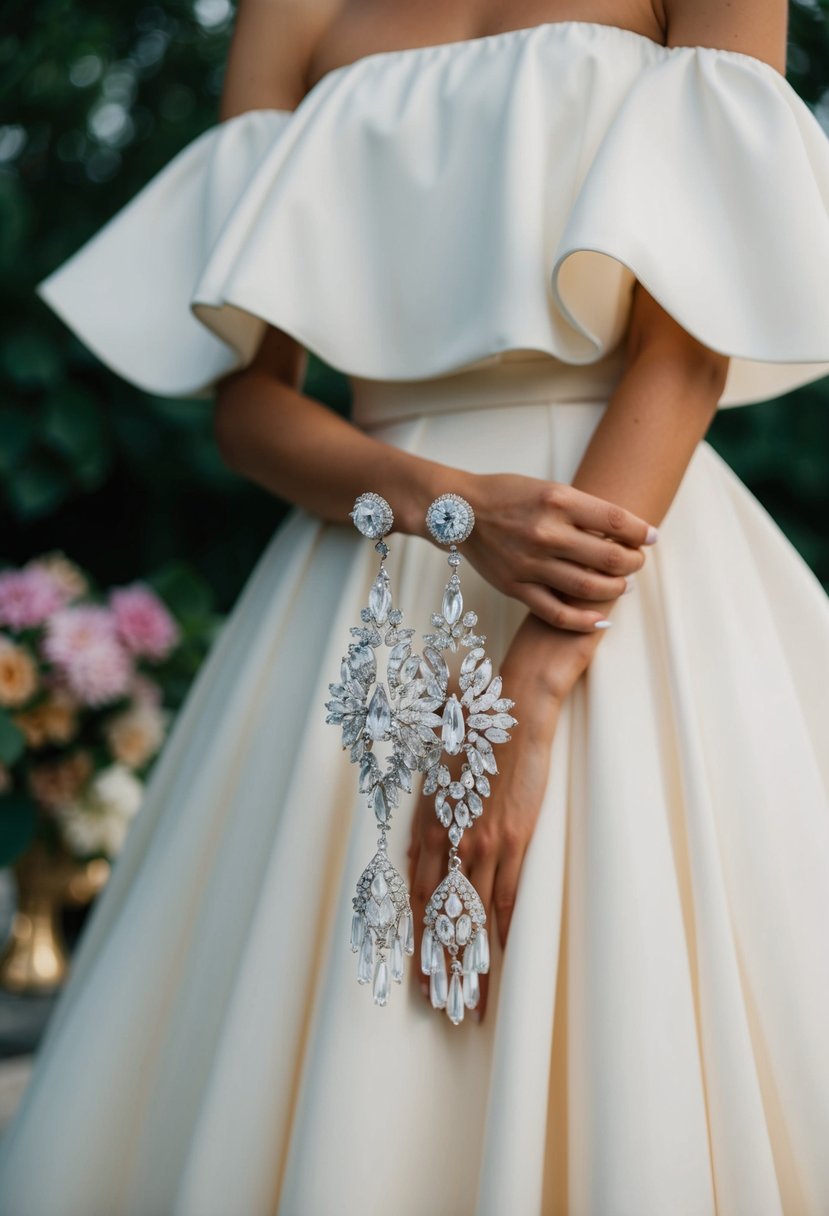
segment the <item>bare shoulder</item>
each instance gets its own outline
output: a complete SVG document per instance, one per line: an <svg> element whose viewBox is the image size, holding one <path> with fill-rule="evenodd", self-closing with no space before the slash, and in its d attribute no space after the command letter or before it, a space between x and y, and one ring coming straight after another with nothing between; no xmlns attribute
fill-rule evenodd
<svg viewBox="0 0 829 1216"><path fill-rule="evenodd" d="M788 0L664 0L669 46L698 45L743 53L764 61L785 76L788 23Z"/></svg>
<svg viewBox="0 0 829 1216"><path fill-rule="evenodd" d="M341 6L343 0L240 0L226 67L219 117L222 121L247 111L257 109L294 110L306 92L306 70L316 43Z"/></svg>

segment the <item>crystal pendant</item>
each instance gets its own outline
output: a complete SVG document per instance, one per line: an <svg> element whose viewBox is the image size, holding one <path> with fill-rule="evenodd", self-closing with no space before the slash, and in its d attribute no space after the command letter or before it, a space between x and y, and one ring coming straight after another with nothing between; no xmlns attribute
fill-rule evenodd
<svg viewBox="0 0 829 1216"><path fill-rule="evenodd" d="M386 621L392 605L392 599L388 574L385 569L381 569L375 579L369 594L368 606L372 616L378 625L382 624Z"/></svg>
<svg viewBox="0 0 829 1216"><path fill-rule="evenodd" d="M351 950L355 953L359 952L362 943L366 928L365 916L361 912L355 911L352 916L351 939Z"/></svg>
<svg viewBox="0 0 829 1216"><path fill-rule="evenodd" d="M430 998L434 1008L445 1008L448 992L446 963L442 948L438 947L439 957L436 968L432 971L430 981Z"/></svg>
<svg viewBox="0 0 829 1216"><path fill-rule="evenodd" d="M490 956L488 938L486 928L480 927L472 943L473 954L472 961L472 966L475 971L482 973L488 972L490 963Z"/></svg>
<svg viewBox="0 0 829 1216"><path fill-rule="evenodd" d="M442 717L441 741L446 752L450 755L455 755L460 752L464 737L464 722L463 713L460 703L454 693L446 702Z"/></svg>
<svg viewBox="0 0 829 1216"><path fill-rule="evenodd" d="M447 1016L453 1024L458 1025L464 1018L464 999L460 976L454 971L449 984L446 1005Z"/></svg>
<svg viewBox="0 0 829 1216"><path fill-rule="evenodd" d="M414 954L414 926L412 913L408 911L401 919L398 931L402 941L405 954L410 955Z"/></svg>
<svg viewBox="0 0 829 1216"><path fill-rule="evenodd" d="M388 1003L390 990L388 965L382 957L379 956L374 970L373 985L373 998L375 1004L383 1006Z"/></svg>
<svg viewBox="0 0 829 1216"><path fill-rule="evenodd" d="M432 971L433 943L433 935L430 929L426 928L423 933L421 947L421 970L424 975L430 975Z"/></svg>
<svg viewBox="0 0 829 1216"><path fill-rule="evenodd" d="M398 983L402 982L403 976L403 946L399 934L396 934L393 940L391 954L391 978Z"/></svg>
<svg viewBox="0 0 829 1216"><path fill-rule="evenodd" d="M371 931L367 928L361 944L358 966L358 982L362 984L369 983L372 978L373 954L373 944Z"/></svg>
<svg viewBox="0 0 829 1216"><path fill-rule="evenodd" d="M442 605L442 612L447 623L451 625L456 623L460 619L463 609L463 600L460 588L449 584L445 589Z"/></svg>
<svg viewBox="0 0 829 1216"><path fill-rule="evenodd" d="M467 1008L472 1009L476 1008L478 1003L480 994L479 977L477 972L473 970L465 974L463 982L464 997L464 1001Z"/></svg>

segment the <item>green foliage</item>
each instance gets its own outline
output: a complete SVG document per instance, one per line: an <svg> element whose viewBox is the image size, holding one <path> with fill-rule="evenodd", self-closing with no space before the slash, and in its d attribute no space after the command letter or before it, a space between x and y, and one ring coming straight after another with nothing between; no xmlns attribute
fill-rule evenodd
<svg viewBox="0 0 829 1216"><path fill-rule="evenodd" d="M211 434L210 405L203 401L166 401L140 393L103 368L34 295L34 286L92 235L189 141L215 122L233 13L229 0L124 0L116 5L79 5L71 0L6 0L0 32L0 102L8 125L0 126L0 404L0 542L4 559L14 562L59 546L105 584L123 583L157 568L175 582L170 565L182 555L210 582L221 610L228 608L284 511L282 503L229 473L220 460ZM829 385L824 380L783 402L722 412L711 430L711 441L770 510L823 580L829 583L829 540L822 525L829 505L824 457L829 448ZM800 96L826 114L829 58L829 0L791 6L789 76ZM313 358L305 390L344 411L348 408L347 382Z"/></svg>

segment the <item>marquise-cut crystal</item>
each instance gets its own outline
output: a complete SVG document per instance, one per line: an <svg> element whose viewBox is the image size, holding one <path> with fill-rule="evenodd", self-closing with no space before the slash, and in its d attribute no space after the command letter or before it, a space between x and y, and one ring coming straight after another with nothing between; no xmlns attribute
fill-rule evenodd
<svg viewBox="0 0 829 1216"><path fill-rule="evenodd" d="M486 735L487 739L494 743L503 743L509 741L511 737L506 730L493 727L486 731Z"/></svg>
<svg viewBox="0 0 829 1216"><path fill-rule="evenodd" d="M373 986L373 995L374 1003L383 1006L387 1004L389 997L390 990L388 965L382 957L377 960L374 971Z"/></svg>
<svg viewBox="0 0 829 1216"><path fill-rule="evenodd" d="M366 644L361 644L353 648L349 657L349 663L354 675L362 684L367 685L374 681L376 673L376 658L374 650Z"/></svg>
<svg viewBox="0 0 829 1216"><path fill-rule="evenodd" d="M456 938L458 945L463 946L469 941L472 928L472 924L471 919L467 913L463 913L458 919L456 925Z"/></svg>
<svg viewBox="0 0 829 1216"><path fill-rule="evenodd" d="M369 793L374 785L378 771L378 765L373 753L369 753L364 759L361 764L359 776L359 789L361 793Z"/></svg>
<svg viewBox="0 0 829 1216"><path fill-rule="evenodd" d="M443 657L438 650L430 646L424 646L423 657L425 661L438 683L445 688L449 678L449 672L448 667Z"/></svg>
<svg viewBox="0 0 829 1216"><path fill-rule="evenodd" d="M393 903L388 892L382 899L379 904L379 925L386 928L394 919L395 915L395 911Z"/></svg>
<svg viewBox="0 0 829 1216"><path fill-rule="evenodd" d="M469 825L471 818L468 808L465 801L461 800L457 804L455 808L454 815L455 821L461 828L465 828Z"/></svg>
<svg viewBox="0 0 829 1216"><path fill-rule="evenodd" d="M468 748L466 753L469 765L472 772L475 776L480 776L484 771L482 758L476 748Z"/></svg>
<svg viewBox="0 0 829 1216"><path fill-rule="evenodd" d="M460 976L453 972L449 985L446 1004L447 1015L454 1025L458 1025L464 1018L464 999Z"/></svg>
<svg viewBox="0 0 829 1216"><path fill-rule="evenodd" d="M392 599L388 575L385 570L381 570L376 577L369 594L368 606L373 617L377 624L384 624L392 607Z"/></svg>
<svg viewBox="0 0 829 1216"><path fill-rule="evenodd" d="M467 675L472 672L478 661L484 657L485 652L482 647L475 647L466 655L461 665L461 675Z"/></svg>
<svg viewBox="0 0 829 1216"><path fill-rule="evenodd" d="M373 955L373 943L371 931L367 930L364 935L360 950L358 966L358 982L362 984L371 982L372 977Z"/></svg>
<svg viewBox="0 0 829 1216"><path fill-rule="evenodd" d="M463 610L463 599L460 589L448 585L444 593L442 605L442 612L445 619L450 625L454 625L460 618Z"/></svg>
<svg viewBox="0 0 829 1216"><path fill-rule="evenodd" d="M379 902L388 892L388 885L383 874L378 871L374 876L371 883L371 893Z"/></svg>
<svg viewBox="0 0 829 1216"><path fill-rule="evenodd" d="M387 823L389 816L389 809L382 784L378 784L374 790L373 799L373 806L376 817L379 823Z"/></svg>
<svg viewBox="0 0 829 1216"><path fill-rule="evenodd" d="M477 818L482 813L483 807L482 799L475 791L469 790L465 800L473 818Z"/></svg>
<svg viewBox="0 0 829 1216"><path fill-rule="evenodd" d="M448 828L453 819L452 805L444 800L437 809L437 816L443 827Z"/></svg>
<svg viewBox="0 0 829 1216"><path fill-rule="evenodd" d="M462 902L455 891L452 891L445 902L445 908L447 915L453 918L457 917L463 910L463 906Z"/></svg>
<svg viewBox="0 0 829 1216"><path fill-rule="evenodd" d="M492 663L490 659L485 659L477 669L474 674L472 686L475 695L478 695L490 681L492 678Z"/></svg>
<svg viewBox="0 0 829 1216"><path fill-rule="evenodd" d="M366 721L366 728L369 735L374 741L384 740L388 735L391 724L391 709L384 686L381 682L376 688L369 703Z"/></svg>
<svg viewBox="0 0 829 1216"><path fill-rule="evenodd" d="M488 778L483 774L476 779L476 787L479 793L483 797L489 797L491 793L491 787Z"/></svg>
<svg viewBox="0 0 829 1216"><path fill-rule="evenodd" d="M453 693L446 703L443 714L441 736L444 748L449 755L455 755L460 752L464 736L464 724L463 711L456 697Z"/></svg>
<svg viewBox="0 0 829 1216"><path fill-rule="evenodd" d="M457 823L453 823L449 829L448 833L451 844L457 846L462 838L463 830Z"/></svg>
<svg viewBox="0 0 829 1216"><path fill-rule="evenodd" d="M431 929L426 928L423 933L421 945L421 970L424 975L430 975L432 970L433 952L433 935Z"/></svg>

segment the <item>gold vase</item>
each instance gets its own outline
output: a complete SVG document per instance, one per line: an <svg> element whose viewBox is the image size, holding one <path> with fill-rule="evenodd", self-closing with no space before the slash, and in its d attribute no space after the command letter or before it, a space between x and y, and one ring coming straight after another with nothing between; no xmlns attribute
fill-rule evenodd
<svg viewBox="0 0 829 1216"><path fill-rule="evenodd" d="M63 850L56 852L48 850L42 841L35 839L13 864L17 887L18 901L9 940L0 959L0 986L16 994L43 994L53 992L63 983L68 969L68 956L60 921L61 908L68 896L77 903L80 889L91 898L103 883L91 879L85 883L78 877L87 869Z"/></svg>

